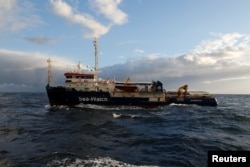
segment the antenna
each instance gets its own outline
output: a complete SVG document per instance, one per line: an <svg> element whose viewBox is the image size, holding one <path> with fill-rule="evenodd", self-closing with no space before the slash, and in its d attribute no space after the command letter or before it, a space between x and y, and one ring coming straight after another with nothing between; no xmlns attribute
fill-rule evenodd
<svg viewBox="0 0 250 167"><path fill-rule="evenodd" d="M95 48L95 60L94 75L94 81L97 81L98 77L98 40L95 36L93 43Z"/></svg>
<svg viewBox="0 0 250 167"><path fill-rule="evenodd" d="M50 58L47 60L48 64L48 85L50 85L52 79L51 66L51 59Z"/></svg>
<svg viewBox="0 0 250 167"><path fill-rule="evenodd" d="M79 63L77 65L78 73L81 73L81 65L79 60Z"/></svg>

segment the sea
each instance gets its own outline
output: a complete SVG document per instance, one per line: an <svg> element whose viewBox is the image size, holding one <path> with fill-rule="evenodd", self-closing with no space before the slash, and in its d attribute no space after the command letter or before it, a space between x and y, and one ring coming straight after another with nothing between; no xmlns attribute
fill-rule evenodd
<svg viewBox="0 0 250 167"><path fill-rule="evenodd" d="M219 105L214 107L191 105L171 105L154 109L145 109L126 106L119 107L87 106L79 106L75 108L71 108L64 106L50 107L46 93L0 93L0 166L9 167L86 167L159 167L207 167L207 155L208 151L250 151L250 95L215 95L218 101Z"/></svg>

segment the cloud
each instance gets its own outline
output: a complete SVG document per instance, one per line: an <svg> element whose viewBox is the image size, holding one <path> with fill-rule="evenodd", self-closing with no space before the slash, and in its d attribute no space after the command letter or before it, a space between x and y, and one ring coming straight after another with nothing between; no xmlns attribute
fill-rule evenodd
<svg viewBox="0 0 250 167"><path fill-rule="evenodd" d="M90 1L91 5L100 10L100 13L104 15L105 17L111 21L108 25L104 25L99 22L93 18L94 17L90 15L85 13L81 13L77 11L77 10L73 8L67 3L62 0L50 0L50 2L53 8L53 11L59 16L73 23L81 25L83 27L89 29L87 30L89 31L84 33L84 37L91 38L95 37L99 37L107 33L113 25L117 24L120 25L125 23L127 18L126 14L121 11L118 7L118 5L122 2L119 0L108 0L100 1L96 0Z"/></svg>
<svg viewBox="0 0 250 167"><path fill-rule="evenodd" d="M63 73L70 68L76 65L68 60L54 55L50 55L41 53L27 52L23 52L10 50L0 49L0 60L1 58L0 64L1 68L0 77L0 91L45 91L44 87L47 81L47 60L50 56L52 60L53 73L55 80L59 81L59 85L63 83Z"/></svg>
<svg viewBox="0 0 250 167"><path fill-rule="evenodd" d="M0 31L15 31L29 27L32 27L40 24L43 23L43 22L39 16L37 15L36 14L36 10L31 2L26 1L12 0L0 0Z"/></svg>
<svg viewBox="0 0 250 167"><path fill-rule="evenodd" d="M224 78L216 80L210 81L204 81L204 83L210 84L211 83L220 82L227 81L231 81L236 80L240 82L240 80L248 80L248 79L245 75L244 77L230 78Z"/></svg>
<svg viewBox="0 0 250 167"><path fill-rule="evenodd" d="M127 22L127 14L121 11L118 7L118 5L123 1L119 0L93 0L91 1L90 1L92 5L98 11L102 14L108 19L112 21L112 23L116 24L121 25Z"/></svg>
<svg viewBox="0 0 250 167"><path fill-rule="evenodd" d="M250 35L235 33L231 33L233 34L218 34L214 40L210 40L202 41L191 53L184 56L183 57L183 61L184 59L187 63L191 63L197 65L207 66L219 69L223 68L227 68L227 70L235 67L247 65L247 66L250 65L249 59L250 41L249 39Z"/></svg>
<svg viewBox="0 0 250 167"><path fill-rule="evenodd" d="M144 52L144 50L140 49L136 49L135 48L134 53L139 54L143 54Z"/></svg>
<svg viewBox="0 0 250 167"><path fill-rule="evenodd" d="M56 39L44 37L24 37L24 39L31 43L39 45L47 45L54 44L56 41Z"/></svg>
<svg viewBox="0 0 250 167"><path fill-rule="evenodd" d="M110 74L119 80L122 80L128 76L133 80L137 81L154 80L160 80L167 84L164 86L168 89L176 89L183 84L189 84L191 89L209 90L218 93L250 93L250 92L247 88L250 81L250 75L249 71L250 65L250 35L235 33L229 34L213 34L213 39L201 41L201 43L195 47L193 51L182 55L174 56L168 56L157 54L150 54L144 57L141 57L137 59L131 60L123 64L119 64L108 67L102 69L102 74L106 77Z"/></svg>

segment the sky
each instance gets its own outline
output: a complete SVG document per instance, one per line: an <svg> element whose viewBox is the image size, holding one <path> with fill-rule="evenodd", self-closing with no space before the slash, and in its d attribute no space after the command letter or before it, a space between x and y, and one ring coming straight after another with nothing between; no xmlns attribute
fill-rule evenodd
<svg viewBox="0 0 250 167"><path fill-rule="evenodd" d="M249 0L212 0L208 1L192 0L34 0L0 0L0 92L30 92L44 92L47 81L47 61L49 57L52 61L53 84L64 85L64 72L74 70L80 62L83 69L94 67L94 54L93 39L97 36L99 44L99 78L114 78L118 80L123 80L129 76L132 81L146 81L159 80L163 82L165 90L177 90L180 85L188 84L190 90L201 90L216 94L250 94L248 87L250 83L250 19Z"/></svg>

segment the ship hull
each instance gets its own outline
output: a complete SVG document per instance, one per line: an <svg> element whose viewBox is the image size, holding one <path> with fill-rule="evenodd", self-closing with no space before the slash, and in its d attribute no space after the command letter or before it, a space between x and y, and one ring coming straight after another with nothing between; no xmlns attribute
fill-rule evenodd
<svg viewBox="0 0 250 167"><path fill-rule="evenodd" d="M62 105L74 107L81 104L88 104L108 106L136 106L144 108L154 108L171 104L188 104L188 105L192 104L204 106L217 106L218 104L216 98L212 97L195 97L189 96L181 98L176 97L167 97L165 102L159 101L149 101L149 97L112 97L109 92L95 91L78 91L73 88L69 88L57 86L57 87L46 86L46 89L49 100L51 106L57 106Z"/></svg>
<svg viewBox="0 0 250 167"><path fill-rule="evenodd" d="M216 98L212 97L185 97L181 98L175 97L170 97L170 103L173 104L189 104L187 105L193 104L203 106L217 106L218 104Z"/></svg>
<svg viewBox="0 0 250 167"><path fill-rule="evenodd" d="M82 104L91 104L95 105L112 106L136 106L144 108L153 108L161 106L168 105L168 103L166 102L155 102L149 101L149 97L111 97L109 92L95 91L78 91L73 88L57 87L46 86L46 89L49 100L51 106L56 106L60 105L71 106L73 107Z"/></svg>

